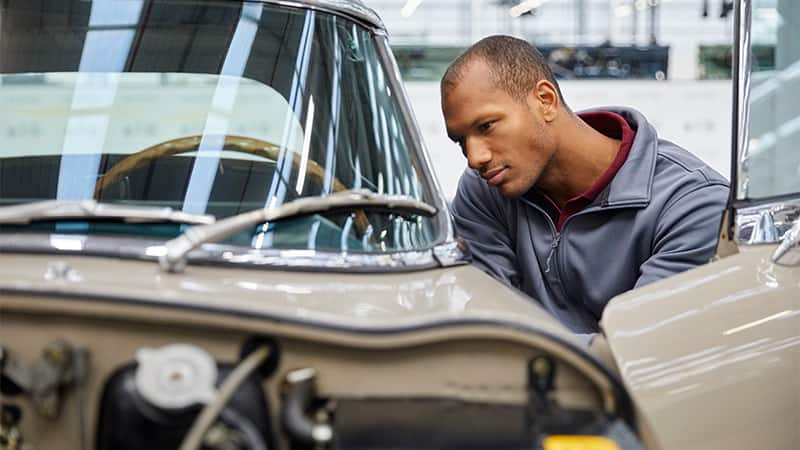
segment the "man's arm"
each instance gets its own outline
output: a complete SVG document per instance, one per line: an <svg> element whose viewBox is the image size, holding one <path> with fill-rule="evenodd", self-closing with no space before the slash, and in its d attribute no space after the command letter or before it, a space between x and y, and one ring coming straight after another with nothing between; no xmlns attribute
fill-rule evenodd
<svg viewBox="0 0 800 450"><path fill-rule="evenodd" d="M728 187L720 182L702 186L684 194L668 205L663 212L657 225L652 256L640 267L640 276L636 283L636 288L709 262L714 253L719 233L720 220L728 197Z"/></svg>
<svg viewBox="0 0 800 450"><path fill-rule="evenodd" d="M467 169L461 177L457 192L452 203L452 210L458 235L468 243L477 267L491 275L513 286L519 286L519 278L512 237L508 222L508 215L502 206L499 194L491 192L489 187L474 171Z"/></svg>

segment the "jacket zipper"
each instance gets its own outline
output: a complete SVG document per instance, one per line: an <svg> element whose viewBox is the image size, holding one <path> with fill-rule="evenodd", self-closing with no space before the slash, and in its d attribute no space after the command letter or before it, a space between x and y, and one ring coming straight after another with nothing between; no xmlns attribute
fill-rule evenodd
<svg viewBox="0 0 800 450"><path fill-rule="evenodd" d="M555 235L554 240L551 244L551 247L545 262L545 268L544 273L549 273L552 268L551 263L552 259L555 255L560 243L564 231L568 223L575 217L582 215L609 209L604 207L599 208L593 207L579 211L567 218L560 231L556 228L555 224L547 213L537 205L531 202L526 202L545 216L545 218L550 226L552 231ZM558 257L555 262L557 266L559 277L561 280L561 268L558 264ZM562 287L562 292L566 299L566 293Z"/></svg>
<svg viewBox="0 0 800 450"><path fill-rule="evenodd" d="M529 204L534 208L544 215L546 221L549 225L552 233L554 233L554 239L551 244L549 253L545 265L545 273L549 273L551 269L551 261L554 256L556 257L556 264L558 264L558 259L556 253L562 237L562 232L557 229L555 224L547 213L537 205L530 203ZM558 299L554 299L556 303L566 308L569 298L563 286L563 281L561 281L561 271L560 266L557 266L557 277L559 280L559 290L561 293L562 298ZM566 220L569 221L570 217Z"/></svg>
<svg viewBox="0 0 800 450"><path fill-rule="evenodd" d="M554 240L551 244L549 253L546 259L545 268L545 273L549 273L552 269L554 263L557 273L557 278L560 280L559 285L559 290L562 296L562 299L553 299L558 303L562 305L567 305L570 298L567 294L562 277L563 273L557 253L557 251L568 223L575 217L602 211L608 211L614 209L626 208L630 205L610 206L606 205L599 207L594 206L580 211L567 218L560 231L556 228L555 224L548 214L539 206L529 201L524 202L541 213L550 227L551 231L554 235ZM551 261L555 256L555 262Z"/></svg>
<svg viewBox="0 0 800 450"><path fill-rule="evenodd" d="M551 248L547 257L546 262L545 273L549 273L551 269L551 260L560 242L561 238L561 232L557 231L554 240L551 245Z"/></svg>

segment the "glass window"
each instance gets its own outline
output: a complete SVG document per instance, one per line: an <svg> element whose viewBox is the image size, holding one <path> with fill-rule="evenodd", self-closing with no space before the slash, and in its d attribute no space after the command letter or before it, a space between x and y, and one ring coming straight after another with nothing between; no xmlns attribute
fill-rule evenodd
<svg viewBox="0 0 800 450"><path fill-rule="evenodd" d="M749 136L746 153L742 159L742 174L740 182L739 197L755 199L800 192L800 150L797 145L800 140L800 2L793 0L757 0L753 2L751 37L753 45L772 46L774 50L774 58L762 60L757 53L753 54L749 103Z"/></svg>

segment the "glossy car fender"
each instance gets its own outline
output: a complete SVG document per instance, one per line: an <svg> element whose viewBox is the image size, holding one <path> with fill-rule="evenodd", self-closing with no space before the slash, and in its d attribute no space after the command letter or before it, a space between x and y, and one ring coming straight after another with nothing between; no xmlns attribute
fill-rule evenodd
<svg viewBox="0 0 800 450"><path fill-rule="evenodd" d="M652 424L663 448L700 449L706 450L740 448L795 449L800 439L800 378L797 371L800 366L800 283L800 268L779 266L770 261L775 245L742 246L740 253L617 297L610 302L604 313L602 325L625 384Z"/></svg>

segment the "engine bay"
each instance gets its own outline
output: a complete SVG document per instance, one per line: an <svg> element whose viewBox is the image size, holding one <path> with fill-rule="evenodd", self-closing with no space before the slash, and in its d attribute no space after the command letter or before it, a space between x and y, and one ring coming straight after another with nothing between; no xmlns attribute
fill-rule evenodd
<svg viewBox="0 0 800 450"><path fill-rule="evenodd" d="M633 411L614 392L614 386L586 374L596 369L580 366L586 362L561 354L549 340L527 343L514 337L514 331L489 332L478 325L370 335L344 332L222 314L110 302L94 299L4 294L2 298L2 449L199 449L328 448L332 449L491 448L561 448L546 445L547 439L564 435L608 439L620 448L640 448Z"/></svg>

